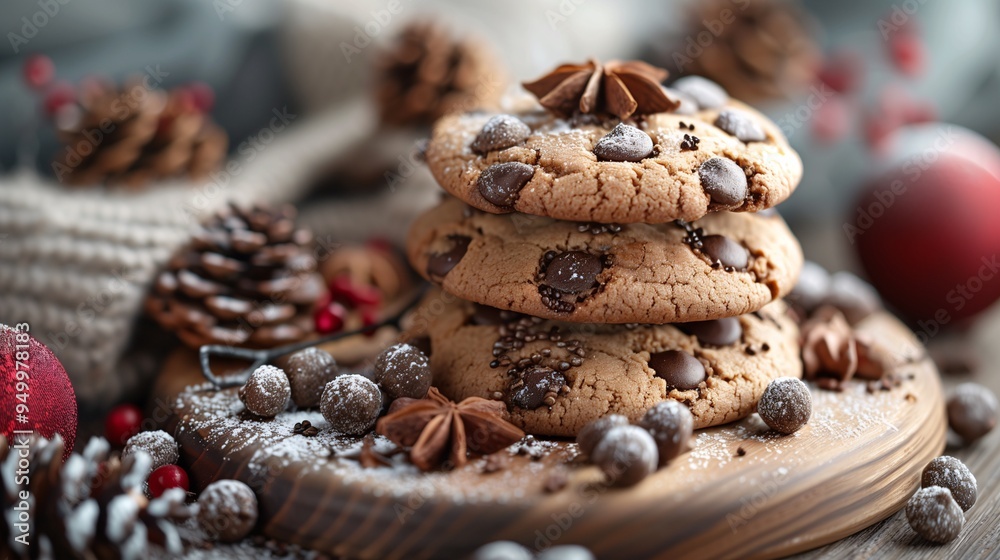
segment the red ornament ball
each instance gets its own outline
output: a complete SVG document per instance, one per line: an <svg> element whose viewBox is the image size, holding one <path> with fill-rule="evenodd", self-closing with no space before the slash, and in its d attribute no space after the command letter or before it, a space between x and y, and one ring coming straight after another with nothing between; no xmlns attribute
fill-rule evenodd
<svg viewBox="0 0 1000 560"><path fill-rule="evenodd" d="M183 469L176 465L164 465L154 470L150 475L147 482L149 494L154 498L160 497L166 490L177 488L182 488L186 493L189 489L189 479L187 474Z"/></svg>
<svg viewBox="0 0 1000 560"><path fill-rule="evenodd" d="M0 369L3 379L0 389L0 425L8 441L13 441L16 432L35 432L47 438L59 434L65 442L64 458L69 456L74 446L77 430L77 405L73 387L64 368L49 348L30 335L30 325L21 324L11 327L0 323Z"/></svg>
<svg viewBox="0 0 1000 560"><path fill-rule="evenodd" d="M987 308L1000 297L1000 220L996 218L1000 203L1000 149L975 133L954 125L920 125L900 128L893 136L891 164L865 186L853 212L843 227L848 239L855 248L868 277L886 301L912 321L924 337L932 337L946 325L972 316Z"/></svg>
<svg viewBox="0 0 1000 560"><path fill-rule="evenodd" d="M137 406L130 404L122 404L111 410L105 421L105 437L112 446L118 448L123 447L128 440L140 431L143 418L142 412Z"/></svg>

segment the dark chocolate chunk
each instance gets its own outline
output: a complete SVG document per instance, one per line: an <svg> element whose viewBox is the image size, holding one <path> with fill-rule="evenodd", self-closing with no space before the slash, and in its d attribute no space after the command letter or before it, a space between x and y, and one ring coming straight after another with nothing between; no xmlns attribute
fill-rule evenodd
<svg viewBox="0 0 1000 560"><path fill-rule="evenodd" d="M594 287L597 277L603 269L602 261L600 257L581 251L570 251L555 256L549 263L545 269L545 285L564 293L578 293Z"/></svg>
<svg viewBox="0 0 1000 560"><path fill-rule="evenodd" d="M564 374L547 367L535 366L525 371L522 377L523 385L516 388L511 396L511 401L514 406L531 410L546 404L547 397L554 397L567 382Z"/></svg>
<svg viewBox="0 0 1000 560"><path fill-rule="evenodd" d="M653 141L649 135L636 127L620 123L596 143L593 150L594 154L602 161L627 162L638 162L649 156L653 150Z"/></svg>
<svg viewBox="0 0 1000 560"><path fill-rule="evenodd" d="M653 369L657 376L665 380L669 389L689 390L697 388L706 377L705 367L697 358L685 352L676 350L669 350L651 354L648 364Z"/></svg>
<svg viewBox="0 0 1000 560"><path fill-rule="evenodd" d="M427 274L433 278L441 278L445 276L459 263L466 253L472 238L465 236L451 236L452 248L442 253L432 254L428 260L427 269Z"/></svg>
<svg viewBox="0 0 1000 560"><path fill-rule="evenodd" d="M486 123L471 145L471 149L475 153L482 155L492 151L502 150L518 144L527 138L531 132L530 128L522 121L511 115L504 114L494 116Z"/></svg>
<svg viewBox="0 0 1000 560"><path fill-rule="evenodd" d="M751 116L743 111L733 110L721 111L714 124L721 129L745 143L747 142L764 141L767 137L765 132L761 125Z"/></svg>
<svg viewBox="0 0 1000 560"><path fill-rule="evenodd" d="M744 202L747 192L747 178L742 168L733 161L722 157L712 157L701 164L698 171L701 186L714 202L728 206L739 206Z"/></svg>
<svg viewBox="0 0 1000 560"><path fill-rule="evenodd" d="M742 328L738 319L734 317L720 319L676 324L681 331L694 336L704 345L719 346L726 346L735 343L741 338Z"/></svg>
<svg viewBox="0 0 1000 560"><path fill-rule="evenodd" d="M706 256L713 262L719 262L723 267L738 270L746 270L749 263L749 253L742 245L722 235L708 235L701 238L702 246L700 250Z"/></svg>
<svg viewBox="0 0 1000 560"><path fill-rule="evenodd" d="M530 181L534 174L534 166L519 162L505 162L491 165L482 172L477 181L477 187L483 198L495 205L506 208L512 206L516 200L522 188Z"/></svg>

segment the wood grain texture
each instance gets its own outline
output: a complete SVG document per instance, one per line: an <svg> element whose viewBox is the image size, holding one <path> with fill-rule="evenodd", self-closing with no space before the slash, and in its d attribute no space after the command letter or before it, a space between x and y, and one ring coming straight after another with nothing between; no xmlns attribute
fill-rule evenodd
<svg viewBox="0 0 1000 560"><path fill-rule="evenodd" d="M933 365L912 358L923 353L909 332L892 317L879 313L859 327L910 361L898 371L909 379L892 391L869 394L859 385L843 393L814 390L814 413L810 424L793 436L773 435L755 416L734 424L698 432L695 448L633 489L605 488L600 473L592 466L569 466L569 486L553 494L541 491L548 474L574 455L575 446L559 441L540 462L515 454L503 471L483 476L481 459L455 471L425 475L406 469L362 469L345 459L329 458L329 446L344 444L326 430L306 448L287 451L293 437L285 425L293 418L281 416L267 424L269 436L232 438L233 418L240 415L232 390L205 404L214 392L184 394L186 405L168 423L182 445L184 458L196 489L219 477L242 478L257 490L261 503L262 533L326 552L361 558L454 558L494 539L513 539L535 549L554 544L582 543L601 558L775 558L839 540L895 514L916 488L921 468L944 448L946 431L941 386ZM194 355L175 355L163 372L164 377L193 379ZM254 433L253 420L240 419L239 429ZM831 559L844 552L828 548Z"/></svg>
<svg viewBox="0 0 1000 560"><path fill-rule="evenodd" d="M957 540L944 545L936 545L925 541L916 535L909 526L904 512L899 512L884 521L833 544L794 556L794 560L838 560L842 558L893 560L941 560L955 558L982 560L1000 558L1000 484L1000 429L993 432L971 446L962 446L953 433L949 434L948 445L945 454L955 456L964 462L977 478L979 493L976 505L966 513L966 526ZM947 376L943 379L946 390L962 382L972 381L985 385L1000 395L1000 322L1000 308L996 308L979 320L971 332L950 335L966 340L970 351L978 354L981 364L980 370L971 375Z"/></svg>

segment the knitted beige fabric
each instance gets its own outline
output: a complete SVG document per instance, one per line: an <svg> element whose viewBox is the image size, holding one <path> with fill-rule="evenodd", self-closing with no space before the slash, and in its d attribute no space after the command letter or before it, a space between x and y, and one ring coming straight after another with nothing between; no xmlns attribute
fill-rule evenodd
<svg viewBox="0 0 1000 560"><path fill-rule="evenodd" d="M367 104L359 100L336 112L314 117L281 131L274 131L272 140L243 161L230 162L230 171L223 171L201 186L182 183L158 184L140 192L97 188L68 189L27 172L0 179L0 323L29 323L31 333L55 352L69 373L82 406L102 407L138 391L160 365L143 358L143 350L163 342L159 340L136 340L136 324L148 286L173 252L188 241L193 226L231 200L277 202L298 200L308 186L308 178L329 159L356 144L374 129L375 116ZM411 195L397 193L398 203L419 211ZM369 214L365 216L369 230L380 223Z"/></svg>

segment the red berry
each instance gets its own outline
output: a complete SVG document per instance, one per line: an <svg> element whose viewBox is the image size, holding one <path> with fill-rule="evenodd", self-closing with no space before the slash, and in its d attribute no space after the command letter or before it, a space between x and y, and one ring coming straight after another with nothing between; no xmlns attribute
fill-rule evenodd
<svg viewBox="0 0 1000 560"><path fill-rule="evenodd" d="M923 73L925 62L925 53L923 43L915 33L898 33L890 39L889 46L890 57L895 67L901 72L909 76L918 76Z"/></svg>
<svg viewBox="0 0 1000 560"><path fill-rule="evenodd" d="M46 115L50 117L54 116L63 107L76 101L76 92L72 85L67 82L59 81L54 84L46 94L43 101L43 109Z"/></svg>
<svg viewBox="0 0 1000 560"><path fill-rule="evenodd" d="M32 89L39 90L50 84L55 75L55 68L51 59L45 55L37 54L27 58L23 67L23 76L26 84Z"/></svg>
<svg viewBox="0 0 1000 560"><path fill-rule="evenodd" d="M208 112L213 108L215 101L215 95L213 89L208 85L202 82L195 82L188 85L187 89L191 95L195 108L202 112Z"/></svg>
<svg viewBox="0 0 1000 560"><path fill-rule="evenodd" d="M340 330L343 328L347 312L343 305L337 302L333 302L317 309L314 314L314 318L315 330L320 334L329 334Z"/></svg>
<svg viewBox="0 0 1000 560"><path fill-rule="evenodd" d="M863 77L864 63L863 59L857 52L849 51L844 51L835 54L827 59L819 72L819 79L826 85L838 93L847 93L855 90L859 85Z"/></svg>
<svg viewBox="0 0 1000 560"><path fill-rule="evenodd" d="M130 404L122 404L111 410L106 419L105 426L105 437L112 446L117 447L123 446L129 438L139 432L143 418L142 412L137 406Z"/></svg>
<svg viewBox="0 0 1000 560"><path fill-rule="evenodd" d="M166 490L177 488L182 488L186 493L189 489L189 479L187 474L183 469L176 465L163 465L152 472L147 480L149 494L154 498L160 497Z"/></svg>

